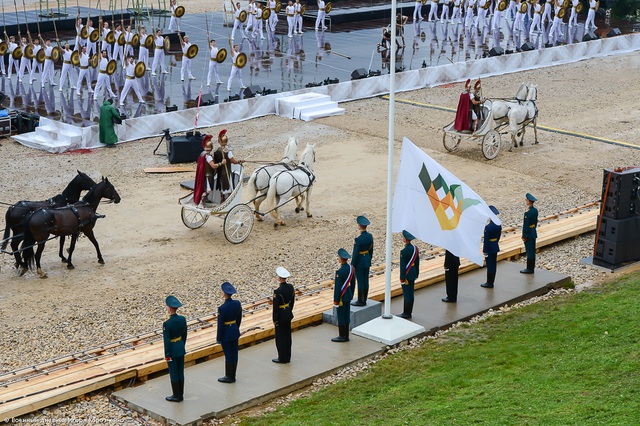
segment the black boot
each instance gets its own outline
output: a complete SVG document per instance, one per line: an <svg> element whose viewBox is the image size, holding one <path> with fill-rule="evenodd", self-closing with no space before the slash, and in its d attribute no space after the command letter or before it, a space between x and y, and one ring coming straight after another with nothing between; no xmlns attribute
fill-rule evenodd
<svg viewBox="0 0 640 426"><path fill-rule="evenodd" d="M171 386L173 394L170 396L168 396L164 399L171 402L179 402L183 400L179 397L179 382L171 382Z"/></svg>
<svg viewBox="0 0 640 426"><path fill-rule="evenodd" d="M231 377L234 383L236 380L236 375L237 367L238 363L236 362L231 364L231 369L230 374L231 372Z"/></svg>
<svg viewBox="0 0 640 426"><path fill-rule="evenodd" d="M218 381L222 383L234 383L235 381L235 371L233 367L234 364L230 363L225 363L225 376L221 378L218 378Z"/></svg>
<svg viewBox="0 0 640 426"><path fill-rule="evenodd" d="M354 306L358 307L365 306L366 304L366 297L363 301L363 298L361 292L358 292L358 296L357 301L352 302L351 305Z"/></svg>
<svg viewBox="0 0 640 426"><path fill-rule="evenodd" d="M179 393L178 397L180 401L183 401L184 399L184 380L180 380L182 381L179 381Z"/></svg>
<svg viewBox="0 0 640 426"><path fill-rule="evenodd" d="M527 274L533 274L534 272L535 264L535 260L527 259L527 265L526 269L521 270L520 273Z"/></svg>
<svg viewBox="0 0 640 426"><path fill-rule="evenodd" d="M487 279L486 283L482 284L481 283L481 287L486 288L493 288L494 286L494 282L496 273L494 272L487 272Z"/></svg>
<svg viewBox="0 0 640 426"><path fill-rule="evenodd" d="M340 325L338 326L339 332L339 336L331 339L332 342L339 342L339 343L343 342L347 342L349 341L348 334L348 326L344 326ZM345 330L346 327L346 332Z"/></svg>
<svg viewBox="0 0 640 426"><path fill-rule="evenodd" d="M413 302L404 302L404 309L402 314L396 315L401 318L408 319L412 318L412 314Z"/></svg>

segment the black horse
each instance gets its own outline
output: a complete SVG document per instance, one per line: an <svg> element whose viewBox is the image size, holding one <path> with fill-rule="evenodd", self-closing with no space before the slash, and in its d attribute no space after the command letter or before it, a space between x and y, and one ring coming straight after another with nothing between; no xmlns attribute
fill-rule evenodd
<svg viewBox="0 0 640 426"><path fill-rule="evenodd" d="M67 261L67 269L74 269L71 259L79 233L84 233L93 244L96 250L99 264L104 264L98 243L93 233L93 229L98 218L102 217L95 212L102 198L106 198L116 203L120 203L120 196L108 179L103 178L101 182L91 188L81 201L69 206L52 209L44 208L30 213L24 221L24 235L23 250L24 262L32 268L34 263L34 256L38 275L42 278L46 278L47 274L42 271L40 263L42 253L46 242L51 234L61 237L61 243L60 256L63 262ZM71 243L67 260L62 254L62 247L65 235L72 235ZM39 245L34 255L34 245Z"/></svg>
<svg viewBox="0 0 640 426"><path fill-rule="evenodd" d="M97 184L89 176L78 170L76 175L61 193L44 201L21 201L8 208L5 215L5 227L1 249L5 250L10 240L11 242L11 247L16 260L15 266L19 269L19 276L23 275L28 269L26 264L22 261L18 248L23 239L23 223L27 215L36 210L43 208L53 208L62 207L79 201L80 197L81 191L88 190ZM13 237L10 236L13 230Z"/></svg>

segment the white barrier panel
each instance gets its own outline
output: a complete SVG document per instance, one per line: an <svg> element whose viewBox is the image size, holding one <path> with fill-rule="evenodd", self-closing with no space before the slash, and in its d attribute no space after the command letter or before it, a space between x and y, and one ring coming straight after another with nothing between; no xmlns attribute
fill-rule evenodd
<svg viewBox="0 0 640 426"><path fill-rule="evenodd" d="M407 71L396 74L396 87L398 92L402 92L483 77L492 76L570 63L592 58L628 53L640 50L640 34L631 34L608 38L481 59ZM389 74L325 86L322 86L225 103L201 107L198 122L198 128L208 127L242 121L276 113L276 99L281 97L311 92L329 95L334 102L344 102L388 94ZM197 109L193 108L173 112L128 119L122 125L116 127L119 141L130 141L163 134L163 129L169 128L172 133L193 130ZM66 145L60 140L50 146L34 132L13 136L15 140L24 145L54 153L58 153L80 148L95 148L103 145L99 144L98 125L82 128L82 139L80 143L70 143ZM80 128L64 123L41 118L40 125L54 126L64 133L76 134Z"/></svg>

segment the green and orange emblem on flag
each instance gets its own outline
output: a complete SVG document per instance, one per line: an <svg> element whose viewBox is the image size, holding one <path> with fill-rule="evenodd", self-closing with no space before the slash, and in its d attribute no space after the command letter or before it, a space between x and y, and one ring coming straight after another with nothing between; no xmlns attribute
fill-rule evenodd
<svg viewBox="0 0 640 426"><path fill-rule="evenodd" d="M433 179L431 177L424 163L418 176L426 192L439 223L442 230L452 230L457 228L463 212L467 208L480 203L477 199L464 197L462 185L456 184L448 184L443 177L439 174Z"/></svg>

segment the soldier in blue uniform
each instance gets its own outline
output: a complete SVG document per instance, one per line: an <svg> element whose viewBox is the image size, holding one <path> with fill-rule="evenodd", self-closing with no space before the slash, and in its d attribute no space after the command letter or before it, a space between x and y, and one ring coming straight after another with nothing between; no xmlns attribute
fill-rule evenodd
<svg viewBox="0 0 640 426"><path fill-rule="evenodd" d="M167 362L169 371L172 390L172 395L165 398L168 402L179 402L183 401L184 389L184 365L185 347L187 336L187 323L185 317L177 314L177 309L182 305L178 299L174 296L170 295L166 299L167 310L170 315L169 319L163 323L163 334L165 358Z"/></svg>
<svg viewBox="0 0 640 426"><path fill-rule="evenodd" d="M369 283L369 274L373 252L373 236L367 231L367 227L371 222L364 216L358 216L356 220L361 234L355 238L351 264L355 268L355 272L358 292L357 300L351 304L354 306L365 306L368 297Z"/></svg>
<svg viewBox="0 0 640 426"><path fill-rule="evenodd" d="M404 305L403 313L397 316L407 319L411 319L414 300L414 289L415 281L419 275L419 249L410 242L416 238L407 231L403 229L402 234L405 245L400 254L400 282L402 286Z"/></svg>
<svg viewBox="0 0 640 426"><path fill-rule="evenodd" d="M352 299L352 294L353 282L355 274L355 269L352 265L348 265L347 261L351 257L345 249L341 248L338 251L338 259L340 266L335 274L334 283L334 305L337 306L337 319L339 331L339 336L331 339L334 342L349 342L350 307L350 302Z"/></svg>
<svg viewBox="0 0 640 426"><path fill-rule="evenodd" d="M491 219L484 229L483 250L486 259L487 279L485 283L481 284L481 287L486 288L493 288L494 286L495 278L497 270L497 254L500 250L499 245L499 241L501 237L502 226L495 224ZM498 209L492 205L488 208L496 215L500 214L499 213Z"/></svg>
<svg viewBox="0 0 640 426"><path fill-rule="evenodd" d="M459 257L447 250L446 250L445 254L444 264L445 276L446 290L447 296L441 300L447 303L457 303L458 287L458 271L460 264Z"/></svg>
<svg viewBox="0 0 640 426"><path fill-rule="evenodd" d="M291 322L293 318L292 310L295 302L295 288L285 280L291 275L285 267L278 267L276 271L279 287L274 290L273 305L273 319L275 331L275 342L279 357L271 360L275 363L279 363L286 364L290 362L292 341L291 334Z"/></svg>
<svg viewBox="0 0 640 426"><path fill-rule="evenodd" d="M522 233L522 238L525 247L527 259L527 268L519 271L524 274L534 274L535 264L536 246L538 215L538 210L533 205L537 199L532 194L527 193L525 197L525 202L528 209L524 214Z"/></svg>
<svg viewBox="0 0 640 426"><path fill-rule="evenodd" d="M231 298L232 294L236 294L236 289L228 282L224 282L221 287L224 294L225 301L218 309L217 342L221 344L225 357L225 376L217 379L221 383L234 383L236 380L236 374L238 359L238 342L240 335L239 326L240 328L242 317L242 307L240 302Z"/></svg>

